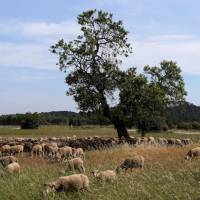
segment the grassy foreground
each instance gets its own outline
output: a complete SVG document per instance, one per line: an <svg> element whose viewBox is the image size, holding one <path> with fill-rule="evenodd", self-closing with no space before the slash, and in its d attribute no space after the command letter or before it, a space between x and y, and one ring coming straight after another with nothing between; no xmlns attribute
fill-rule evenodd
<svg viewBox="0 0 200 200"><path fill-rule="evenodd" d="M0 199L5 200L27 200L31 199L38 200L40 199L59 200L69 199L74 200L80 199L81 200L119 200L126 199L131 200L135 199L140 200L157 200L167 199L194 200L200 198L200 160L186 161L183 158L186 153L191 147L187 146L182 148L172 147L140 147L136 148L124 146L110 150L94 151L86 152L86 159L85 161L86 173L89 177L90 181L91 192L60 193L45 195L43 194L44 188L43 184L49 181L56 179L61 175L60 171L64 169L64 165L60 164L51 164L40 158L20 157L19 162L23 168L21 174L11 175L7 175L0 178ZM98 182L90 175L90 171L94 169L99 169L103 170L108 169L114 169L124 158L129 157L136 153L145 156L145 165L144 169L138 169L125 174L123 173L119 175L117 180L111 183L102 184ZM66 174L72 174L70 172Z"/></svg>

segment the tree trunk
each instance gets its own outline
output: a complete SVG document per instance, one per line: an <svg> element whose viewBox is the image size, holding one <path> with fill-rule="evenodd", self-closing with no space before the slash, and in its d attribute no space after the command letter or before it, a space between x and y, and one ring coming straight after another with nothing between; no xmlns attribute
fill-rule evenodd
<svg viewBox="0 0 200 200"><path fill-rule="evenodd" d="M125 125L123 121L119 120L115 120L114 125L114 126L117 131L119 139L122 139L123 136L125 139L130 139L128 132Z"/></svg>

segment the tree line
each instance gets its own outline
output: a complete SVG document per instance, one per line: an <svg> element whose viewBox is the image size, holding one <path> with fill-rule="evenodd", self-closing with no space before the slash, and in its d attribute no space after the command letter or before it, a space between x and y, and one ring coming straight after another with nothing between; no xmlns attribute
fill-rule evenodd
<svg viewBox="0 0 200 200"><path fill-rule="evenodd" d="M71 126L92 125L112 125L108 118L103 117L97 113L88 112L88 113L80 113L65 111L54 111L52 112L32 113L20 114L4 115L0 116L0 125L21 125L27 118L30 119L31 117L35 119L39 125L67 125ZM180 105L168 108L165 112L166 112L166 119L160 118L149 124L148 131L165 131L169 129L182 129L189 130L191 129L196 130L200 130L200 107L195 105L188 102L186 102ZM135 125L133 120L132 123L127 124L128 128L136 128L136 123Z"/></svg>

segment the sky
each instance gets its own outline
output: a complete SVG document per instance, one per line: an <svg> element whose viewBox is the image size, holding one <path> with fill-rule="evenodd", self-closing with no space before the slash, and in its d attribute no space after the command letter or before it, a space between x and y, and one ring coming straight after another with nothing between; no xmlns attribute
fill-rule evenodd
<svg viewBox="0 0 200 200"><path fill-rule="evenodd" d="M185 82L185 86L188 93L186 100L200 106L200 11L200 0L170 0L166 1L156 0L152 1L148 0L61 0L19 0L15 1L11 0L0 0L0 114L9 114L31 112L43 112L61 110L77 111L77 106L72 97L66 96L67 85L64 83L65 74L56 67L57 58L49 52L50 46L56 43L59 39L63 38L67 41L72 40L79 34L79 27L77 23L77 17L82 11L93 9L108 11L114 14L114 20L122 20L127 31L129 31L129 41L132 45L133 49L133 54L122 64L121 68L126 69L133 66L137 67L140 72L145 64L152 66L158 65L163 60L171 60L176 61L181 68Z"/></svg>

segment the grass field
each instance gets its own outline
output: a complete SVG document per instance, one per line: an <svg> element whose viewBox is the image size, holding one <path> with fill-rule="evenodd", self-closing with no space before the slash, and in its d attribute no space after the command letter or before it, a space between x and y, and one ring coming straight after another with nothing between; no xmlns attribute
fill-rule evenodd
<svg viewBox="0 0 200 200"><path fill-rule="evenodd" d="M183 148L171 147L162 147L158 148L154 147L140 147L136 148L124 146L110 150L96 151L86 152L86 158L85 162L86 170L86 174L89 176L91 192L78 192L60 193L44 195L43 192L45 188L43 184L49 181L54 180L61 175L60 171L64 169L64 164L51 164L40 158L36 158L24 157L19 159L22 169L21 174L11 175L7 175L0 178L0 200L28 200L32 199L36 200L43 199L62 200L66 199L77 200L110 200L108 199L119 200L126 199L130 200L134 199L145 200L177 199L184 200L194 200L200 198L200 192L199 188L200 184L200 160L186 161L183 158L185 154L191 147L188 146ZM108 182L104 184L97 181L90 175L90 171L94 169L99 169L103 170L108 169L113 169L121 162L123 158L130 157L136 153L145 157L145 165L144 169L137 169L132 172L122 173L118 176L117 180L111 183ZM70 174L73 172L69 172L66 174Z"/></svg>
<svg viewBox="0 0 200 200"><path fill-rule="evenodd" d="M59 193L46 195L42 194L45 189L44 183L57 179L61 175L61 171L65 168L64 164L54 163L50 163L46 160L41 158L31 158L26 155L19 157L19 162L22 167L21 174L9 175L7 174L0 178L0 200L62 200L66 199L75 200L121 200L125 199L130 200L174 200L195 200L200 199L200 159L196 159L191 161L185 161L184 156L190 148L197 146L200 138L200 134L188 132L180 133L168 132L170 133L155 133L147 134L157 137L191 138L195 143L192 145L180 148L176 147L132 147L122 146L118 148L99 151L92 151L86 152L86 158L85 162L86 172L90 180L90 184L91 192L79 192ZM44 126L36 130L20 130L0 128L0 136L6 137L22 137L69 136L76 135L80 137L97 135L104 137L115 137L116 133L112 127L90 127L70 128L63 126ZM95 180L90 174L91 170L96 169L104 170L109 169L113 169L125 158L130 157L136 153L145 157L145 165L144 169L137 169L132 172L123 173L118 176L117 180L111 183L102 184ZM134 136L140 136L134 132L129 132ZM66 175L73 173L67 172Z"/></svg>

